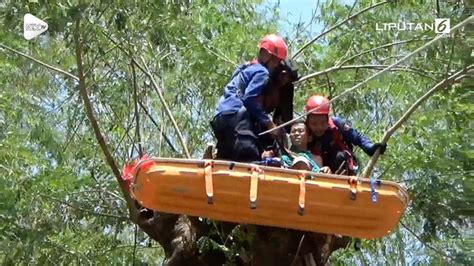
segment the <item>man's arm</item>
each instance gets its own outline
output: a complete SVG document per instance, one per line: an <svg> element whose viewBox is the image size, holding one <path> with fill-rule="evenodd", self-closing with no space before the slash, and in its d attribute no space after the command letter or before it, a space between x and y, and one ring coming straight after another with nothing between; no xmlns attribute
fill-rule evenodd
<svg viewBox="0 0 474 266"><path fill-rule="evenodd" d="M268 73L262 70L261 71L257 70L257 71L253 73L249 73L249 71L245 71L242 73L244 79L249 79L248 85L242 98L242 101L245 107L249 112L257 121L260 124L267 126L271 121L268 115L264 110L263 105L259 98L263 95L263 92L267 84L269 78Z"/></svg>
<svg viewBox="0 0 474 266"><path fill-rule="evenodd" d="M366 154L372 156L375 151L374 145L371 140L353 128L351 126L347 121L341 118L337 117L333 117L334 124L337 126L343 137L344 141L351 144L359 146Z"/></svg>

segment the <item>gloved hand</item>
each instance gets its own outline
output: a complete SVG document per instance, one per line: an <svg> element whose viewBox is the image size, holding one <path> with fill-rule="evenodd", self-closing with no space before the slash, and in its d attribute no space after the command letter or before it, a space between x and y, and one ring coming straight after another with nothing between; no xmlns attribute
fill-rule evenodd
<svg viewBox="0 0 474 266"><path fill-rule="evenodd" d="M387 144L382 143L378 142L380 143L374 143L370 149L369 149L367 154L370 156L373 156L376 150L380 148L380 154L384 154L385 150L386 152Z"/></svg>
<svg viewBox="0 0 474 266"><path fill-rule="evenodd" d="M297 66L295 61L291 59L287 59L282 61L283 70L287 72L290 75L291 81L296 81L299 79L298 70L298 66Z"/></svg>

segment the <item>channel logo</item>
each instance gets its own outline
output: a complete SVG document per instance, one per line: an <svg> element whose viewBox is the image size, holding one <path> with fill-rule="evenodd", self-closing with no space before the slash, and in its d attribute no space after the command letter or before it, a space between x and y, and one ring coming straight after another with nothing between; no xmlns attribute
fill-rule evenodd
<svg viewBox="0 0 474 266"><path fill-rule="evenodd" d="M448 18L436 18L435 21L435 33L450 33L450 19Z"/></svg>
<svg viewBox="0 0 474 266"><path fill-rule="evenodd" d="M23 26L24 30L24 37L26 40L30 40L36 37L44 32L48 29L48 24L42 20L31 14L27 13L24 17L24 22Z"/></svg>

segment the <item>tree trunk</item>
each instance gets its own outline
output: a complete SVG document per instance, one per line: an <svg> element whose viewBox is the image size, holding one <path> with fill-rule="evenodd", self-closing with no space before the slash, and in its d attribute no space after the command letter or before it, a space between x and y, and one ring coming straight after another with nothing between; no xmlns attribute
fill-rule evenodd
<svg viewBox="0 0 474 266"><path fill-rule="evenodd" d="M140 215L138 222L139 227L161 245L165 252L165 259L166 265L284 265L324 265L328 260L331 253L336 250L347 246L350 238L288 229L251 225L240 225L224 222L211 222L194 217L154 212L152 216ZM202 241L208 241L218 244L220 248L209 246L203 248Z"/></svg>

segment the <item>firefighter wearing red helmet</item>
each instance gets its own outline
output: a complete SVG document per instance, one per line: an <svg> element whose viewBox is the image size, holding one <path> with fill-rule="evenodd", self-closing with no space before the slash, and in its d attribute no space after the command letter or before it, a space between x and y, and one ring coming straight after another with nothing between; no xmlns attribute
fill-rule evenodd
<svg viewBox="0 0 474 266"><path fill-rule="evenodd" d="M281 60L285 60L287 56L288 51L287 46L285 42L282 37L279 36L274 34L269 34L264 37L260 42L258 46L261 49L263 49L272 55L276 57Z"/></svg>
<svg viewBox="0 0 474 266"><path fill-rule="evenodd" d="M358 146L371 157L379 147L382 154L386 151L386 145L381 143L374 143L369 139L350 126L350 124L340 117L329 116L330 110L330 103L328 99L321 95L314 95L309 97L305 106L304 111L309 112L306 122L312 136L312 142L310 146L312 153L318 155L322 156L324 165L329 166L334 173L340 169L345 169L347 174L354 175L357 171L357 162L353 153L353 145Z"/></svg>
<svg viewBox="0 0 474 266"><path fill-rule="evenodd" d="M268 113L268 108L264 108L264 102L269 102L263 98L267 95L272 95L273 92L268 92L267 87L272 73L282 65L282 61L286 59L288 52L287 45L282 37L274 34L269 34L264 37L258 45L259 51L258 58L248 63L239 66L234 72L229 82L224 89L224 94L219 100L215 115L211 122L211 126L217 139L217 159L240 161L255 161L260 159L260 155L264 148L261 144L258 137L259 131L274 128L275 125ZM281 132L276 130L272 132L272 137L277 137Z"/></svg>

